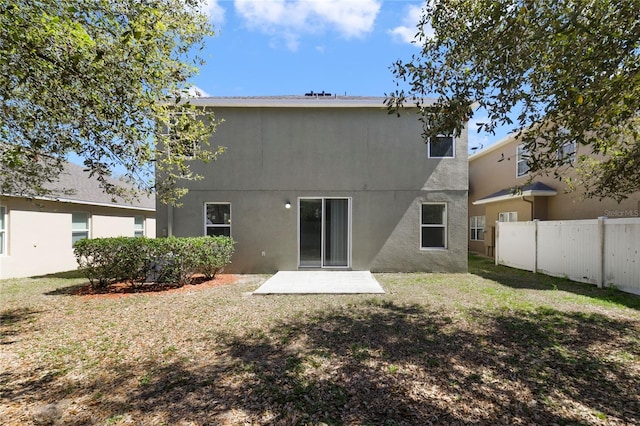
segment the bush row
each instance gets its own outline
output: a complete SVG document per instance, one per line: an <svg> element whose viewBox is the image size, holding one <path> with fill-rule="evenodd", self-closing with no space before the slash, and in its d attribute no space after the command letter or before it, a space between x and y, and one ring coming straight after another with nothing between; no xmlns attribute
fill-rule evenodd
<svg viewBox="0 0 640 426"><path fill-rule="evenodd" d="M202 237L178 238L173 237L155 239L128 237L85 239L77 241L74 247L74 253L80 269L93 286L105 287L114 282L126 281L133 286L146 282L183 285L191 282L195 274L201 274L210 280L223 268L230 263L234 248L232 239L224 236Z"/></svg>

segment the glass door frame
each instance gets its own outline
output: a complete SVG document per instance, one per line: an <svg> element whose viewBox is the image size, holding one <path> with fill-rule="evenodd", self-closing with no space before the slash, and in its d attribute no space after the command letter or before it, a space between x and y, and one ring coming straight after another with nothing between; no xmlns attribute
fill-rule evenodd
<svg viewBox="0 0 640 426"><path fill-rule="evenodd" d="M307 197L298 197L297 202L297 264L299 269L350 269L352 264L352 197L342 196L326 197L328 196L309 196ZM326 200L347 200L347 261L345 266L325 266L325 260L326 226L325 216ZM301 265L301 216L300 212L301 204L305 200L322 200L321 225L321 247L320 266L313 266Z"/></svg>

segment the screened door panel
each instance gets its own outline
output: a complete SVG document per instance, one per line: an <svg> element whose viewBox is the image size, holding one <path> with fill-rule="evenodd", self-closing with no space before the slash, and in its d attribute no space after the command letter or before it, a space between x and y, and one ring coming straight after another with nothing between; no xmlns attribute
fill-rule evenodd
<svg viewBox="0 0 640 426"><path fill-rule="evenodd" d="M325 235L324 266L339 266L344 267L348 266L348 199L327 199L325 202Z"/></svg>
<svg viewBox="0 0 640 426"><path fill-rule="evenodd" d="M299 267L348 267L350 250L349 243L349 199L316 198L318 199L300 199L299 224Z"/></svg>
<svg viewBox="0 0 640 426"><path fill-rule="evenodd" d="M322 216L323 204L322 199L305 199L300 201L300 222L299 226L300 238L299 246L300 266L311 267L320 267L322 264Z"/></svg>

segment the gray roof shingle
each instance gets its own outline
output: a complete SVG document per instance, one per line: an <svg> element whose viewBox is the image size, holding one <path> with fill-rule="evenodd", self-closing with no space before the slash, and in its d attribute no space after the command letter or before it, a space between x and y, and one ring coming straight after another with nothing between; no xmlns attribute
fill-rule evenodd
<svg viewBox="0 0 640 426"><path fill-rule="evenodd" d="M149 210L155 210L155 196L147 197L141 196L138 201L128 201L118 197L113 197L103 191L95 177L89 177L89 172L84 171L84 167L71 163L67 163L63 171L60 175L58 181L52 183L48 189L59 192L66 190L72 190L71 194L67 194L46 198L51 198L59 201L110 206L123 208ZM109 182L116 185L126 187L131 185L112 179L108 179Z"/></svg>

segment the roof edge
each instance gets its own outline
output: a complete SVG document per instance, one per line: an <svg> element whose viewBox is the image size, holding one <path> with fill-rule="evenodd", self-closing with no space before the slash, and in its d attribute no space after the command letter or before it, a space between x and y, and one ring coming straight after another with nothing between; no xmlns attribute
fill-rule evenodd
<svg viewBox="0 0 640 426"><path fill-rule="evenodd" d="M557 191L553 190L525 190L517 194L510 194L480 199L471 203L474 205L481 205L488 204L501 201L511 200L528 196L553 196L557 195Z"/></svg>
<svg viewBox="0 0 640 426"><path fill-rule="evenodd" d="M135 206L123 204L114 204L81 200L68 199L64 198L57 198L40 196L28 197L21 196L8 194L0 194L0 196L9 198L28 199L43 201L57 202L69 204L74 204L95 206L104 207L110 207L123 209L130 210L143 211L154 212L157 210L155 208L139 206Z"/></svg>
<svg viewBox="0 0 640 426"><path fill-rule="evenodd" d="M191 98L187 101L192 105L196 106L227 107L264 107L329 108L387 108L384 102L386 98L381 96L377 97L340 96L334 95L332 96L276 96L254 97L207 97ZM415 107L414 102L406 102L405 107ZM433 103L433 99L424 99L427 106Z"/></svg>

